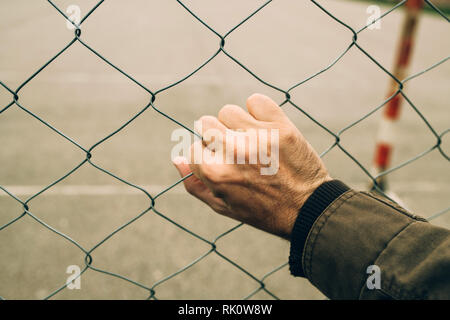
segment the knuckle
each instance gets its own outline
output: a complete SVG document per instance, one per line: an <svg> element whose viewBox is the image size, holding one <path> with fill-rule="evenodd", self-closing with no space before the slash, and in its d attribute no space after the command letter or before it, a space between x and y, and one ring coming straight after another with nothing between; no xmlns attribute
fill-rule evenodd
<svg viewBox="0 0 450 320"><path fill-rule="evenodd" d="M223 106L219 112L219 119L223 119L227 117L231 116L236 113L236 108L240 108L236 106L228 104L228 105Z"/></svg>
<svg viewBox="0 0 450 320"><path fill-rule="evenodd" d="M218 181L218 179L216 176L216 172L213 170L208 166L204 166L202 169L202 174L206 180L207 179L209 181L214 183Z"/></svg>
<svg viewBox="0 0 450 320"><path fill-rule="evenodd" d="M217 170L212 166L204 166L203 170L203 175L205 178L206 179L213 184L219 184L224 182L226 178L226 177L225 173L221 170Z"/></svg>
<svg viewBox="0 0 450 320"><path fill-rule="evenodd" d="M265 97L261 94L259 93L255 93L251 95L247 98L247 101L246 99L247 104L251 105L256 102L264 98Z"/></svg>
<svg viewBox="0 0 450 320"><path fill-rule="evenodd" d="M282 141L287 144L291 145L292 144L296 144L298 141L298 136L297 131L291 128L286 130L285 131L281 136Z"/></svg>

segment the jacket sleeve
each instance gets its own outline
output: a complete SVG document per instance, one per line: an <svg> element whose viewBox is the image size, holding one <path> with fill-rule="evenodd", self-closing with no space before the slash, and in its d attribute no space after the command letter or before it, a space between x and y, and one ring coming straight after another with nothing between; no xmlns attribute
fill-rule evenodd
<svg viewBox="0 0 450 320"><path fill-rule="evenodd" d="M307 277L311 283L331 299L450 299L450 231L430 224L424 219L411 214L396 204L373 193L357 192L352 190L340 181L335 180L322 184L309 198L301 209L294 226L291 237L290 270L293 275Z"/></svg>

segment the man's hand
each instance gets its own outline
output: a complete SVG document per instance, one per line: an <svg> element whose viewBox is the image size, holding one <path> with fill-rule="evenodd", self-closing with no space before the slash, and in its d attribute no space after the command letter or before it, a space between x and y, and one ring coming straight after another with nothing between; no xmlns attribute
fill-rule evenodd
<svg viewBox="0 0 450 320"><path fill-rule="evenodd" d="M218 213L243 222L276 235L289 239L294 224L300 209L308 198L319 185L331 179L322 161L314 150L275 102L262 94L254 94L247 99L248 113L238 106L226 105L220 111L218 117L204 116L199 119L203 141L198 141L191 146L191 160L180 157L173 160L182 178L192 171L194 175L183 181L188 192L207 204ZM278 128L279 140L274 142L267 138L267 150L279 150L278 171L272 175L263 175L260 170L268 165L261 163L260 154L261 142L257 146L247 145L245 152L245 164L227 164L226 161L195 163L194 154L197 149L213 158L217 148L226 148L228 140L251 131L260 133L264 129L268 132ZM205 133L211 129L224 134L222 139L208 137ZM256 164L250 164L248 160L254 156L256 151L258 160ZM237 143L231 152L234 156L239 152ZM258 142L266 140L258 134ZM246 142L251 143L247 137Z"/></svg>

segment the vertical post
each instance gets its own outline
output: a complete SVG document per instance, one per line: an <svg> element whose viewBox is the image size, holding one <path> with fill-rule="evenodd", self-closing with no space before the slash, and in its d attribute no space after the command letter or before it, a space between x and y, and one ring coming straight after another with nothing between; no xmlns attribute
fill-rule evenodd
<svg viewBox="0 0 450 320"><path fill-rule="evenodd" d="M394 128L395 124L399 117L402 100L402 96L399 92L385 106L379 127L375 152L373 174L376 175L386 170L389 166L393 149L393 144L395 140ZM405 4L405 14L401 33L394 63L394 68L392 73L397 79L401 80L405 79L411 56L417 27L418 18L423 5L423 0L408 0ZM398 89L398 84L395 80L391 79L389 87L388 97L392 97ZM387 190L386 176L382 176L376 180L382 190Z"/></svg>

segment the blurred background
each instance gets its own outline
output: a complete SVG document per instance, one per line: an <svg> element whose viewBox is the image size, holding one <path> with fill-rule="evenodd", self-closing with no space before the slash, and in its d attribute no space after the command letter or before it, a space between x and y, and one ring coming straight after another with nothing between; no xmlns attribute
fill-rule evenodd
<svg viewBox="0 0 450 320"><path fill-rule="evenodd" d="M189 75L217 52L221 40L176 1L158 0L109 1L102 3L82 24L81 40L153 93ZM19 104L86 149L103 139L148 105L151 95L76 41L19 91ZM278 0L270 3L226 38L225 50L264 81L284 90L327 67L351 44L353 34L309 1ZM29 212L89 251L114 231L149 208L149 198L142 192L123 183L85 162L73 173L29 202ZM149 211L94 249L91 255L93 267L128 278L149 288L207 253L212 247L153 212ZM0 186L24 202L78 166L86 157L86 153L14 104L0 114ZM62 286L70 275L65 272L70 265L85 267L84 253L72 243L26 215L0 230L0 296L6 299L43 299ZM385 101L389 83L389 76L354 46L332 68L291 91L291 101L334 133L356 121ZM65 18L46 1L2 0L0 4L0 81L14 91L41 67L74 39L74 31L67 28ZM176 142L170 141L171 133L180 126L150 107L125 128L92 150L92 163L156 196L180 179L170 160L170 153ZM265 93L281 103L285 95L260 82L223 53L219 54L189 79L155 95L154 107L192 129L194 120L205 114L214 115L227 103L244 106L246 98L254 92ZM191 267L154 287L155 297L162 299L241 299L260 287L259 283L214 252ZM408 209L426 218L449 208L450 174L448 161L435 149L424 157L388 174L390 189ZM290 243L243 225L217 241L217 250L258 279L288 261ZM219 216L177 186L156 198L155 210L210 242L237 224L235 220ZM408 82L405 92L439 135L449 128L450 66L448 62ZM420 18L409 74L417 73L446 58L450 51L449 22L427 9ZM81 277L81 289L64 289L53 297L59 299L146 299L150 291L117 277L89 269ZM392 166L400 164L436 145L436 138L416 112L408 104L404 104L396 127ZM257 0L201 1L187 0L183 4L222 36L266 2ZM392 69L404 12L401 7L381 19L381 29L365 30L358 35L358 44L388 70ZM378 111L344 133L341 138L341 145L367 169L372 167L377 132L382 112ZM267 289L280 299L325 299L323 295L305 279L291 277L286 265L263 280ZM331 0L318 2L328 11L357 31L367 24L369 5L377 4L384 13L396 4L392 1L360 1ZM368 189L368 177L358 165L338 148L334 148L322 158L333 176L358 189ZM320 154L334 142L334 138L289 103L283 109ZM22 204L0 189L0 226L4 226L24 213ZM63 12L71 5L79 6L83 17L97 4L94 0L54 0L54 4ZM13 101L13 95L0 86L0 111ZM431 223L450 228L449 212L434 219ZM434 0L434 4L448 12L449 2ZM443 137L442 150L449 152L449 135ZM267 292L260 291L251 298L272 298Z"/></svg>

